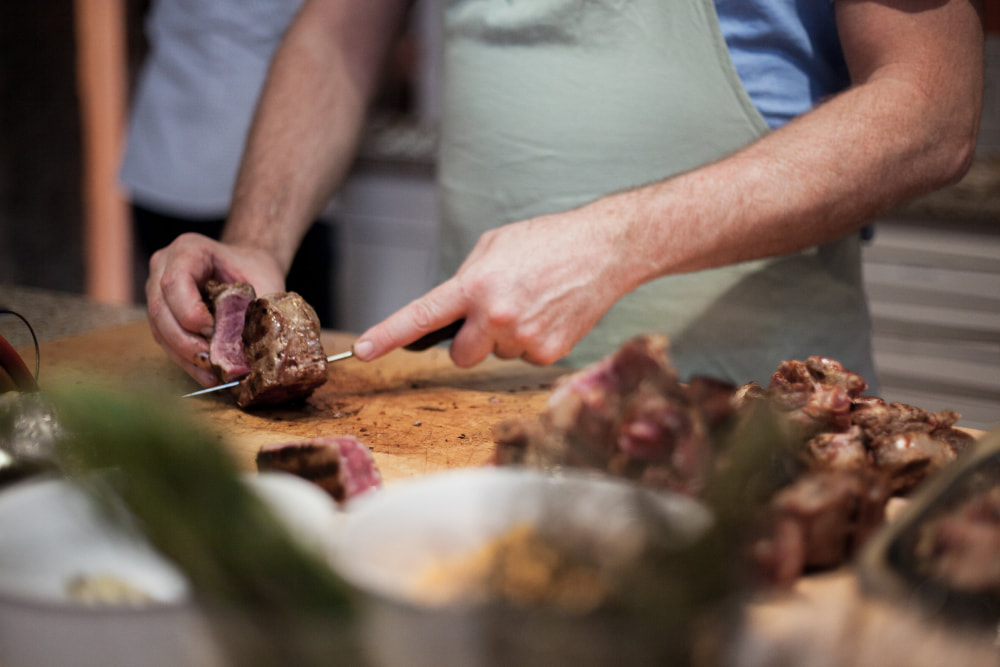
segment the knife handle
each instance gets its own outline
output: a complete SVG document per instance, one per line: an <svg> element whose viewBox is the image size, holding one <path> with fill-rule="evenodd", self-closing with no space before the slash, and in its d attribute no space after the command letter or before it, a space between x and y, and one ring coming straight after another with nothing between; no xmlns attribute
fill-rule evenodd
<svg viewBox="0 0 1000 667"><path fill-rule="evenodd" d="M465 318L456 321L451 324L429 333L404 347L405 350L417 352L426 350L441 342L452 339L458 332L465 323Z"/></svg>

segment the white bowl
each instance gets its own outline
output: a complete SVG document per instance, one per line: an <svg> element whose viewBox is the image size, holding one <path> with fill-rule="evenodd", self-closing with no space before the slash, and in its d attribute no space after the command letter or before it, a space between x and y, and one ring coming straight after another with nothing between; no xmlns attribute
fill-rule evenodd
<svg viewBox="0 0 1000 667"><path fill-rule="evenodd" d="M604 555L609 563L623 563L636 554L638 529L642 522L634 504L638 494L657 511L680 547L693 541L712 525L711 513L697 501L683 496L642 490L625 481L583 473L548 474L525 469L504 467L455 470L397 483L351 504L335 537L332 564L345 579L366 593L361 627L368 656L376 665L392 665L577 664L639 664L645 655L636 644L625 619L579 616L496 605L455 602L443 604L428 593L425 577L430 568L471 557L481 547L518 525L558 525L558 530L575 535Z"/></svg>
<svg viewBox="0 0 1000 667"><path fill-rule="evenodd" d="M50 479L23 482L0 493L0 663L6 667L61 665L106 667L112 665L141 665L145 667L188 665L217 667L226 663L207 622L193 601L185 576L141 537L109 523L85 491L69 481ZM247 483L305 547L326 551L325 541L337 522L334 501L315 486L285 473L247 475ZM87 577L110 577L145 593L151 601L138 606L91 606L81 603L69 592L69 581L80 575Z"/></svg>
<svg viewBox="0 0 1000 667"><path fill-rule="evenodd" d="M435 565L469 556L480 547L518 525L542 526L554 516L562 529L579 535L598 546L608 562L626 560L636 545L641 522L633 503L636 493L644 493L674 530L680 545L697 537L711 524L711 514L696 500L680 495L643 491L622 480L583 473L564 473L556 476L537 471L512 467L486 468L458 469L405 481L353 502L333 540L333 564L340 574L359 588L401 602L421 606L438 606L436 601L427 597L421 578Z"/></svg>

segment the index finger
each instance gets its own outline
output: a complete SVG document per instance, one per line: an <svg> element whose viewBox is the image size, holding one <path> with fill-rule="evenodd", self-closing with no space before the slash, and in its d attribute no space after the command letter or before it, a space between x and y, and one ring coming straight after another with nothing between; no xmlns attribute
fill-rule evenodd
<svg viewBox="0 0 1000 667"><path fill-rule="evenodd" d="M167 310L183 330L208 338L212 335L214 328L214 320L203 300L199 285L207 277L202 267L189 270L178 261L178 266L173 267L171 271L163 273L160 278L159 290Z"/></svg>
<svg viewBox="0 0 1000 667"><path fill-rule="evenodd" d="M455 324L466 315L467 309L463 298L452 282L448 281L430 291L425 295L411 302L362 334L354 346L354 355L364 361L376 359L397 348L412 345L421 344L421 338L437 338L442 329L453 334L460 325Z"/></svg>
<svg viewBox="0 0 1000 667"><path fill-rule="evenodd" d="M152 334L157 343L166 351L167 355L202 385L213 382L213 376L208 369L208 338L212 333L214 321L202 299L197 282L206 270L206 263L200 253L196 252L194 261L183 254L176 252L176 246L184 241L180 240L154 254L150 263L150 275L146 285L147 308Z"/></svg>

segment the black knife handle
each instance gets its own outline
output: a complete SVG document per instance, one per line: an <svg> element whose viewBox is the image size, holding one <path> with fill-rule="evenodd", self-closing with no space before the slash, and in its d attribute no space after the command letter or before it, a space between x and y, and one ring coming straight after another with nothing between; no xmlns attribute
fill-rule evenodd
<svg viewBox="0 0 1000 667"><path fill-rule="evenodd" d="M437 330L431 332L404 347L405 350L417 352L426 350L441 342L452 339L458 332L465 323L465 319L459 319L451 324Z"/></svg>

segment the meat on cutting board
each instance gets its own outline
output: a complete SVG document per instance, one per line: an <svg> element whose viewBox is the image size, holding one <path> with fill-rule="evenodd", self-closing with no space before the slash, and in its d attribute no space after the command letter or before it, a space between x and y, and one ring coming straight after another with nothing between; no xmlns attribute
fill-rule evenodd
<svg viewBox="0 0 1000 667"><path fill-rule="evenodd" d="M246 312L249 305L256 297L255 289L250 285L242 282L222 283L210 279L202 288L202 297L214 318L214 327L209 346L209 357L213 370L221 382L229 382L240 378L250 373L250 366L245 357L242 337Z"/></svg>
<svg viewBox="0 0 1000 667"><path fill-rule="evenodd" d="M949 463L973 438L953 426L959 416L950 410L936 413L863 395L868 382L834 360L817 356L780 363L767 388L753 383L740 387L698 376L682 384L670 363L666 338L648 335L635 338L604 359L557 381L544 412L537 417L502 423L495 430L497 463L556 468L562 466L594 468L650 486L698 496L712 470L726 461L726 443L736 442L743 418L761 407L774 415L788 443L775 445L774 462L761 462L762 473L775 477L766 484L776 488L760 512L760 525L748 547L754 571L767 583L788 585L807 569L835 567L846 562L884 519L885 507L892 494L904 494Z"/></svg>
<svg viewBox="0 0 1000 667"><path fill-rule="evenodd" d="M248 407L279 404L305 398L326 381L326 357L320 338L320 323L314 309L296 292L282 292L256 297L252 286L245 283L221 283L210 279L202 290L203 298L216 319L210 345L210 360L214 371L222 383L243 378L234 391L239 407Z"/></svg>
<svg viewBox="0 0 1000 667"><path fill-rule="evenodd" d="M258 471L281 471L297 475L318 485L339 502L344 502L365 492L380 487L382 483L381 474L367 446L352 436L323 437L265 446L259 450L256 459Z"/></svg>
<svg viewBox="0 0 1000 667"><path fill-rule="evenodd" d="M669 358L667 338L656 335L636 336L607 358L556 381L543 414L539 418L505 422L495 429L498 463L535 465L540 467L569 466L593 468L640 481L646 485L691 494L699 492L710 464L711 450L708 444L713 431L724 424L733 411L730 398L735 388L727 383L699 378L683 386Z"/></svg>
<svg viewBox="0 0 1000 667"><path fill-rule="evenodd" d="M326 356L322 346L320 324L314 309L296 292L284 292L259 297L248 305L242 336L246 358L250 366L250 374L238 385L237 404L242 407L278 404L307 397L318 387L326 382Z"/></svg>

